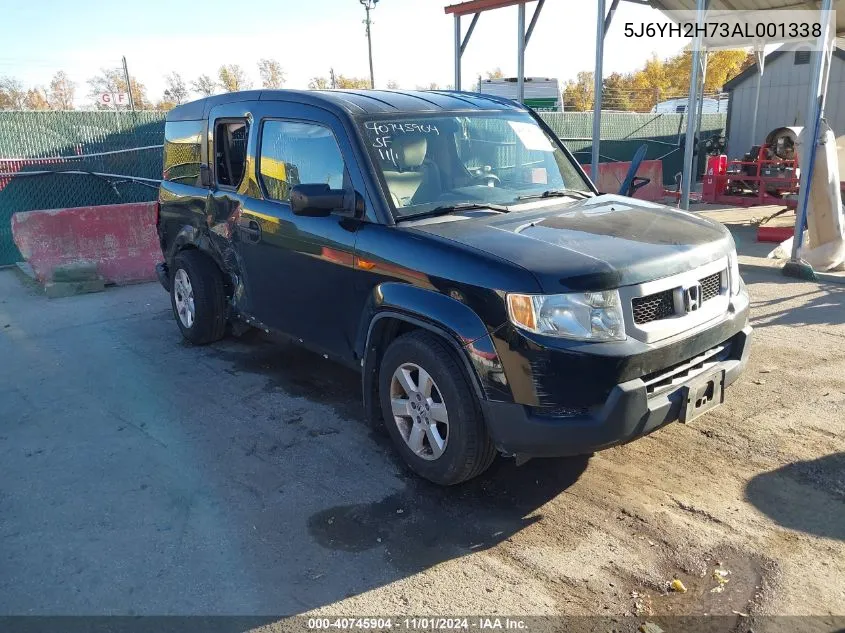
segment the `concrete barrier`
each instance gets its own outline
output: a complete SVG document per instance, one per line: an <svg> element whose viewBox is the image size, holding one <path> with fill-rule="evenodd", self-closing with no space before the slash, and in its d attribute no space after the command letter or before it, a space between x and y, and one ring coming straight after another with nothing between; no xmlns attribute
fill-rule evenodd
<svg viewBox="0 0 845 633"><path fill-rule="evenodd" d="M652 179L650 183L637 191L633 197L646 200L657 201L662 201L664 196L662 166L662 160L643 160L636 175ZM599 180L592 179L601 193L617 193L626 175L631 163L627 162L605 162L599 164ZM589 176L591 173L591 165L581 165Z"/></svg>
<svg viewBox="0 0 845 633"><path fill-rule="evenodd" d="M123 284L156 279L155 266L162 258L155 227L156 217L156 202L134 203L20 212L13 215L11 224L14 241L24 258L32 267L39 282L46 283L53 280L53 272L56 268L79 262L94 262L99 275L108 283Z"/></svg>

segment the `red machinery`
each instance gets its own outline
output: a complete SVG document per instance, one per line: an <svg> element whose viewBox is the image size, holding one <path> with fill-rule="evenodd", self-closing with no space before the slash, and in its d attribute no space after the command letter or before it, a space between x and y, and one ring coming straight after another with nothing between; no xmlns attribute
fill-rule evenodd
<svg viewBox="0 0 845 633"><path fill-rule="evenodd" d="M799 181L798 157L796 149L797 138L801 128L782 127L774 130L768 134L763 145L754 147L740 160L730 160L723 154L709 156L702 186L702 201L740 206L776 205L781 204L791 208L796 207L796 196L787 194L797 194Z"/></svg>

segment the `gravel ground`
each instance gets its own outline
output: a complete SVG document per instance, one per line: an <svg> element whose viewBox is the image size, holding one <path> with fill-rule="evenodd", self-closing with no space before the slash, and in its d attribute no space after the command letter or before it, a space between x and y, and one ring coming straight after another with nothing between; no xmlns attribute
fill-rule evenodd
<svg viewBox="0 0 845 633"><path fill-rule="evenodd" d="M196 349L182 343L165 294L156 284L110 289L103 293L51 301L39 296L10 269L0 274L0 614L549 614L660 615L739 614L845 615L845 286L788 280L769 268L746 265L742 271L751 291L755 335L749 369L728 392L725 405L689 425L674 424L632 444L578 459L534 460L520 467L500 459L482 479L444 491L410 476L394 458L386 436L362 421L358 376L304 351L247 336ZM684 582L686 593L666 592L673 577ZM726 572L724 586L714 579L715 570Z"/></svg>

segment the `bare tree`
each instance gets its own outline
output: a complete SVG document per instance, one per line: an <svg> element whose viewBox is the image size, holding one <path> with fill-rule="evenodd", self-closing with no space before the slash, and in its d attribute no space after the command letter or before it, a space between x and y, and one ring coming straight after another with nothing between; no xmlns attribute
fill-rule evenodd
<svg viewBox="0 0 845 633"><path fill-rule="evenodd" d="M227 92L234 92L250 88L251 84L242 68L236 64L222 65L218 71L219 82L222 88Z"/></svg>
<svg viewBox="0 0 845 633"><path fill-rule="evenodd" d="M24 109L24 103L26 94L20 81L11 77L0 77L0 110L19 110Z"/></svg>
<svg viewBox="0 0 845 633"><path fill-rule="evenodd" d="M400 88L400 87L399 83L395 80L392 79L387 82L386 86L388 89L395 90Z"/></svg>
<svg viewBox="0 0 845 633"><path fill-rule="evenodd" d="M165 77L166 87L163 93L163 102L169 102L178 105L184 103L188 95L188 91L184 81L178 73L173 72Z"/></svg>
<svg viewBox="0 0 845 633"><path fill-rule="evenodd" d="M89 97L95 98L102 93L107 92L112 93L123 92L127 92L128 89L122 68L114 68L110 69L101 69L100 74L87 80L89 87ZM136 109L147 109L151 106L147 99L145 86L134 77L130 76L130 81L132 96L134 103ZM109 109L111 106L104 106L98 103L96 109Z"/></svg>
<svg viewBox="0 0 845 633"><path fill-rule="evenodd" d="M273 59L261 59L258 64L259 72L262 82L263 88L274 89L282 88L286 80L286 75L279 62Z"/></svg>
<svg viewBox="0 0 845 633"><path fill-rule="evenodd" d="M71 81L64 71L58 71L51 80L47 94L47 99L51 109L56 110L74 110L75 83Z"/></svg>
<svg viewBox="0 0 845 633"><path fill-rule="evenodd" d="M504 74L500 67L496 67L493 69L485 72L487 80L491 80L504 78Z"/></svg>
<svg viewBox="0 0 845 633"><path fill-rule="evenodd" d="M28 90L24 99L24 107L28 110L37 110L41 111L50 110L46 92L42 87L36 87Z"/></svg>
<svg viewBox="0 0 845 633"><path fill-rule="evenodd" d="M191 82L191 89L195 92L205 97L213 95L217 88L216 82L207 74L200 75L196 80Z"/></svg>

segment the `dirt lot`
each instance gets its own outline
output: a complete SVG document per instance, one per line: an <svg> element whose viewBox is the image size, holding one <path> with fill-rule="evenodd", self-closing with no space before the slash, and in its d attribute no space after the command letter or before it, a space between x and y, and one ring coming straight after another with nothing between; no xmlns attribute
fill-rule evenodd
<svg viewBox="0 0 845 633"><path fill-rule="evenodd" d="M755 338L749 370L728 392L726 405L690 425L675 424L630 445L578 459L536 460L518 468L501 460L483 478L455 489L438 489L410 476L394 458L386 437L361 419L358 377L304 351L259 340L228 340L204 349L184 346L171 316L167 295L156 284L110 289L104 293L50 301L24 285L14 270L0 273L0 614L291 614L317 611L340 614L634 614L645 617L673 614L845 614L845 286L788 280L767 267L743 266L752 297ZM665 592L673 577L685 583L687 593ZM713 573L727 571L721 592Z"/></svg>

